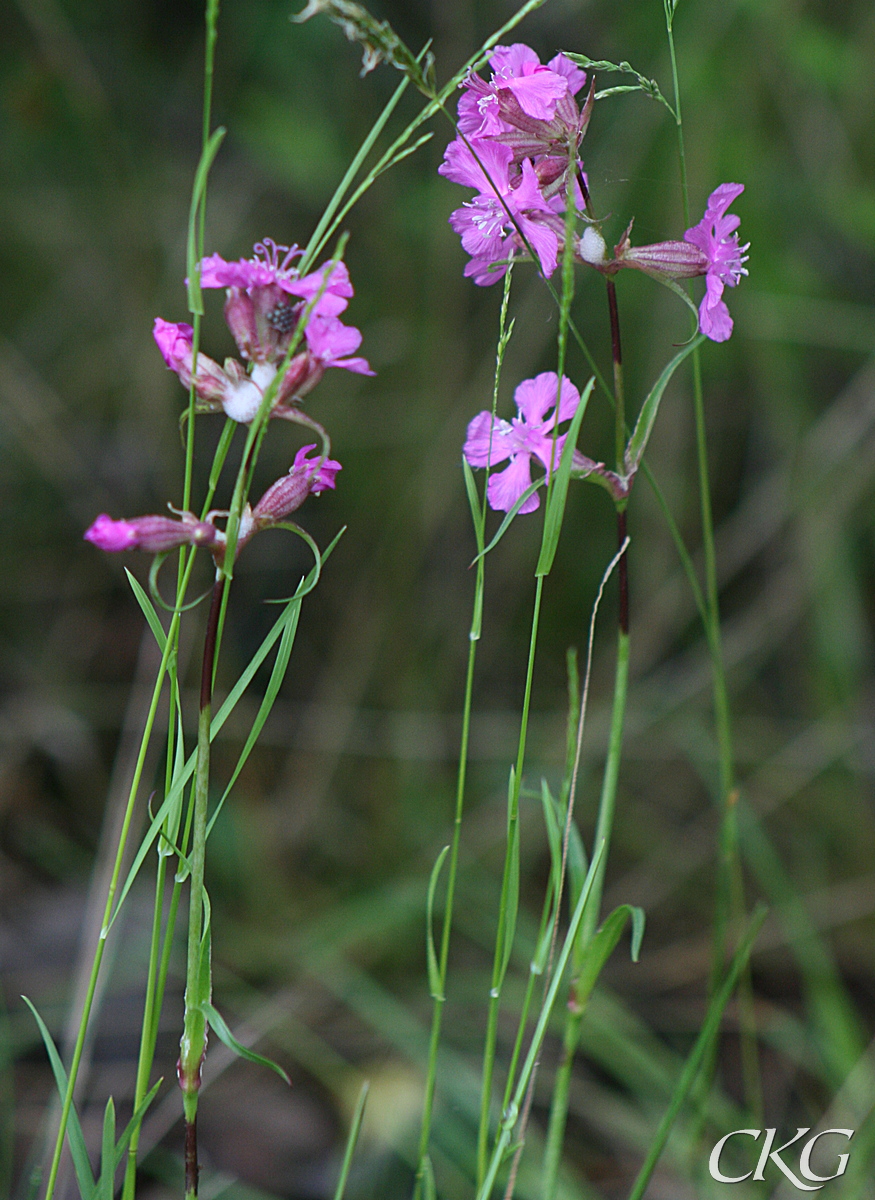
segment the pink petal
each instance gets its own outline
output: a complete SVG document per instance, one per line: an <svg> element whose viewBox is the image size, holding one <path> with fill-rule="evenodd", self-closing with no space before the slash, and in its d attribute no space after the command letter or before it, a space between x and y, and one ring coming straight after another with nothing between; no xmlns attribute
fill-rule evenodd
<svg viewBox="0 0 875 1200"><path fill-rule="evenodd" d="M558 386L558 377L556 372L544 372L531 379L525 380L515 389L514 398L519 414L529 426L535 426L543 422L548 411L555 405Z"/></svg>
<svg viewBox="0 0 875 1200"><path fill-rule="evenodd" d="M522 452L513 457L509 466L503 471L490 477L487 489L488 503L494 510L508 512L531 484L529 455ZM519 509L520 514L531 512L539 507L540 501L536 491Z"/></svg>
<svg viewBox="0 0 875 1200"><path fill-rule="evenodd" d="M191 365L193 330L191 325L184 323L171 323L157 317L154 322L153 331L154 338L168 367L177 371L182 364L187 362L189 369Z"/></svg>
<svg viewBox="0 0 875 1200"><path fill-rule="evenodd" d="M276 281L277 271L261 260L238 260L230 263L217 254L202 259L200 265L200 283L202 288L241 287L264 286Z"/></svg>
<svg viewBox="0 0 875 1200"><path fill-rule="evenodd" d="M472 419L468 426L467 436L463 449L463 453L470 466L475 467L493 466L506 460L511 452L511 446L508 442L508 436L513 433L512 426L507 422L496 418L493 425L492 414L487 411L483 411Z"/></svg>
<svg viewBox="0 0 875 1200"><path fill-rule="evenodd" d="M85 533L84 538L103 550L109 552L116 552L134 548L138 540L137 530L125 520L114 520L106 514L100 514Z"/></svg>

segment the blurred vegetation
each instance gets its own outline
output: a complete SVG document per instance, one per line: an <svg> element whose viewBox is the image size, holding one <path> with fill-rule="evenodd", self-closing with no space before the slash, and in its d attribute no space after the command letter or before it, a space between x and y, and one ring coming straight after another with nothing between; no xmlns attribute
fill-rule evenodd
<svg viewBox="0 0 875 1200"><path fill-rule="evenodd" d="M202 1108L203 1152L213 1194L302 1198L329 1195L360 1076L375 1084L350 1195L391 1195L407 1189L426 1020L424 905L429 867L449 834L472 581L473 540L459 463L466 422L489 401L499 292L463 280L464 256L446 220L463 195L435 173L451 128L435 121L433 142L381 179L349 217L348 261L357 292L348 312L378 377L328 378L311 400L344 466L337 490L300 514L321 545L349 526L304 614L289 677L268 728L210 842L217 1003L289 1064L294 1090L212 1049ZM675 20L694 214L718 182L737 179L751 277L728 296L737 331L703 355L727 655L743 795L748 889L773 905L752 966L767 1126L845 1124L861 1130L843 1196L875 1196L866 1173L875 1139L863 1122L875 1100L863 1053L875 1026L872 616L875 459L875 10L867 0L681 0ZM26 992L61 1036L91 872L123 781L151 656L120 558L99 555L80 536L95 515L151 513L179 500L181 389L152 344L152 319L185 320L184 241L191 177L199 152L203 13L195 0L19 0L6 6L0 56L0 485L6 518L0 525L0 910L5 998L0 1189L24 1196L51 1084L37 1032L17 997ZM649 923L639 966L615 956L586 1023L566 1144L577 1196L624 1196L705 1006L713 896L716 774L707 654L692 600L658 507L641 481L630 507L633 687L607 901L643 904ZM301 243L399 77L386 67L360 80L358 51L325 19L293 26L288 3L225 0L220 23L214 111L229 132L212 176L206 247L234 259L262 237ZM438 1116L436 1164L442 1196L468 1196L474 1084L504 827L504 790L521 698L538 518L522 518L491 557L476 686L470 797ZM526 786L559 779L564 754L565 648L584 645L593 594L614 545L613 512L599 489L575 488L547 595ZM674 130L663 108L635 94L598 104L583 151L595 205L618 237L633 214L639 242L683 234ZM560 47L633 65L671 89L661 3L551 0L516 33L548 58ZM123 1106L133 1079L148 895L133 897L95 1046L85 1098L91 1127L110 1089ZM504 0L389 0L374 6L416 50L430 37L442 80L514 9ZM630 271L618 279L630 403L639 401L689 324L676 298ZM224 671L246 660L275 614L260 599L288 594L304 559L277 533L247 549L232 603ZM692 552L699 546L690 378L680 372L665 399L648 458ZM520 379L553 365L556 312L532 271L517 270L502 404ZM579 821L589 837L605 737L614 641L609 617L600 629ZM149 1197L176 1194L178 1093L168 1081L147 1126ZM660 1167L652 1196L709 1195L691 1121ZM701 1145L744 1123L734 1008L720 1050L721 1103ZM603 288L581 273L573 315L604 370L611 359ZM536 913L548 862L538 800L524 811L525 896ZM262 482L286 470L300 441L285 427L267 439ZM580 442L590 455L610 454L610 415L594 400ZM161 1069L171 1081L182 1009L177 991L166 1003ZM217 359L233 349L213 295L203 345ZM217 780L234 762L242 718L216 752ZM540 1121L557 1044L549 1043L535 1116ZM529 927L522 922L518 968L526 976ZM583 385L587 366L573 350L568 372ZM218 434L218 418L201 418L203 445ZM520 1194L538 1195L534 1164Z"/></svg>

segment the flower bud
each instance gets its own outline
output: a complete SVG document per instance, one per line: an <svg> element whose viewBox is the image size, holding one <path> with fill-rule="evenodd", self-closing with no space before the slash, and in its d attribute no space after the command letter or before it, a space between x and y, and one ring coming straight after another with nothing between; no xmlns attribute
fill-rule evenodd
<svg viewBox="0 0 875 1200"><path fill-rule="evenodd" d="M185 544L197 546L212 546L221 535L211 523L198 521L192 513L183 513L181 521L159 515L147 515L129 520L114 520L105 514L101 514L84 534L84 538L103 550L109 552L138 549L153 553L164 553Z"/></svg>
<svg viewBox="0 0 875 1200"><path fill-rule="evenodd" d="M305 456L316 447L314 443L299 449L291 470L268 488L253 510L252 517L255 528L265 528L282 521L299 508L310 494L317 494L335 486L336 473L341 469L341 464L335 460L319 458L309 459Z"/></svg>

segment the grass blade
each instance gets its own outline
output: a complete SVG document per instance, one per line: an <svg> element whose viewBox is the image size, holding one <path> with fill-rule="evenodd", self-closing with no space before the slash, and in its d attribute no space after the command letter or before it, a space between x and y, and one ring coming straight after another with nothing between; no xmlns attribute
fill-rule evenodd
<svg viewBox="0 0 875 1200"><path fill-rule="evenodd" d="M581 396L579 404L566 437L560 461L549 494L540 554L535 574L540 577L549 574L554 560L563 521L574 451L581 423L586 411L596 378L591 377Z"/></svg>
<svg viewBox="0 0 875 1200"><path fill-rule="evenodd" d="M360 1092L347 1139L340 1173L334 1195L334 1200L343 1200L344 1195L353 1157L361 1128L370 1085L368 1081L364 1081Z"/></svg>
<svg viewBox="0 0 875 1200"><path fill-rule="evenodd" d="M440 872L451 846L447 845L440 852L431 873L427 896L427 957L430 994L434 1000L443 1000L440 973L434 938L433 919L434 896Z"/></svg>
<svg viewBox="0 0 875 1200"><path fill-rule="evenodd" d="M75 1106L71 1105L68 1121L67 1135L80 1192L83 1198L89 1198L93 1196L95 1185L85 1142ZM63 1100L68 1086L67 1074L50 1032L33 1004L27 997L21 997L30 1009L37 1023L50 1060L57 1088Z"/></svg>
<svg viewBox="0 0 875 1200"><path fill-rule="evenodd" d="M748 930L733 959L724 983L711 1000L703 1025L679 1078L669 1106L660 1124L644 1163L629 1195L629 1200L641 1200L668 1139L672 1127L694 1083L700 1068L718 1032L723 1012L735 988L742 970L752 950L753 944L767 913L765 905L759 905L753 915Z"/></svg>
<svg viewBox="0 0 875 1200"><path fill-rule="evenodd" d="M291 1087L291 1081L285 1070L272 1060L256 1053L241 1044L232 1034L227 1024L212 1004L207 1001L202 1001L198 1006L221 1042L235 1054L251 1062L267 1067L276 1073Z"/></svg>

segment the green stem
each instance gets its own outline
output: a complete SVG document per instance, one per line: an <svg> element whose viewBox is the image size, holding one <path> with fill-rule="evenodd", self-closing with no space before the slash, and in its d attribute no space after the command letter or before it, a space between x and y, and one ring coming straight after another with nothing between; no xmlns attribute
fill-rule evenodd
<svg viewBox="0 0 875 1200"><path fill-rule="evenodd" d="M448 868L448 877L438 965L439 987L434 1002L417 1167L414 1200L419 1200L424 1186L431 1127L443 1009L445 1001L449 951L465 795L475 666L477 645L481 637L485 576L485 526L488 507L487 494L489 468L479 509L472 505L478 554L463 708L462 731L457 779L455 813ZM500 317L492 400L492 413L494 421L504 355L512 332L507 320L512 274L512 268L506 273Z"/></svg>
<svg viewBox="0 0 875 1200"><path fill-rule="evenodd" d="M489 1120L501 993L507 958L505 941L507 936L507 904L512 877L512 850L518 818L519 802L525 755L533 676L544 576L537 575L525 688L515 769L509 801L507 847L502 880L499 917L491 982L483 1065L480 1118L478 1133L477 1178L478 1189L482 1187L488 1164Z"/></svg>
<svg viewBox="0 0 875 1200"><path fill-rule="evenodd" d="M417 1158L417 1175L414 1196L417 1200L423 1187L431 1128L443 1010L445 1001L449 948L464 804L474 673L478 633L476 638L472 629L469 647L464 703L462 731L453 831L448 866L447 887L439 957L439 990L434 1000L420 1139ZM482 595L483 581L483 558L478 561L477 595Z"/></svg>
<svg viewBox="0 0 875 1200"><path fill-rule="evenodd" d="M209 928L204 928L205 893L204 880L206 836L209 790L211 698L217 627L226 583L225 575L219 574L214 585L205 638L202 672L195 783L194 812L191 852L189 856L190 874L190 897L184 1027L180 1045L179 1078L183 1094L186 1130L185 1151L185 1200L197 1200L198 1172L196 1128L197 1105L203 1059L206 1051L206 1020L201 1005L210 998L209 960Z"/></svg>
<svg viewBox="0 0 875 1200"><path fill-rule="evenodd" d="M68 1075L67 1087L63 1100L60 1120L47 1182L45 1200L53 1200L73 1097L84 1048L90 1016L108 933L108 929L117 890L131 823L159 702L164 678L171 652L172 640L168 634L158 671L139 753L133 775L106 901L100 938L96 949L83 1007L82 1015ZM179 615L175 614L170 629L178 625Z"/></svg>
<svg viewBox="0 0 875 1200"><path fill-rule="evenodd" d="M718 839L718 865L715 904L715 924L710 983L711 996L716 993L725 968L729 924L732 916L740 917L746 907L738 846L737 800L731 715L722 643L713 517L711 499L700 353L697 347L692 353L694 406L705 577L706 633L712 670L712 687L718 755L718 795L721 823ZM761 1106L761 1090L755 1025L746 966L745 982L741 990L742 1053L746 1095L753 1112ZM666 27L671 63L681 184L685 224L690 225L689 196L678 70L673 33L673 9L670 0L664 0Z"/></svg>

